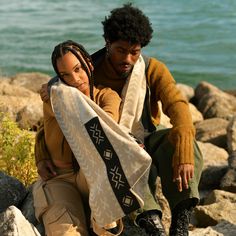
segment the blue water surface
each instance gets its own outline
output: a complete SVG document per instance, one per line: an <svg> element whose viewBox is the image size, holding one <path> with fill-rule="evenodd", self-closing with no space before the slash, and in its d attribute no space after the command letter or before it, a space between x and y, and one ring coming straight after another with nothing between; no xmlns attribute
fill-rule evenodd
<svg viewBox="0 0 236 236"><path fill-rule="evenodd" d="M203 79L223 89L236 89L236 0L230 0L159 0L136 0L131 2L142 10L151 20L154 33L151 43L143 49L145 54L155 57L164 62L169 68L177 82L195 86ZM104 42L101 21L109 14L110 10L128 1L92 0L70 0L66 1L60 0L12 0L8 1L0 0L0 75L10 76L22 72L41 72L53 75L50 59L51 52L56 44L67 39L71 39L82 43L87 49L91 53L104 46Z"/></svg>

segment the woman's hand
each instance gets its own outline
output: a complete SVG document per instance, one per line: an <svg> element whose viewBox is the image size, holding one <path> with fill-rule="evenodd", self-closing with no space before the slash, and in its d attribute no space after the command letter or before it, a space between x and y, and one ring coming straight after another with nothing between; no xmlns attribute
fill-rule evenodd
<svg viewBox="0 0 236 236"><path fill-rule="evenodd" d="M189 185L188 186L189 181L193 178L194 174L194 165L192 164L182 164L174 168L173 178L173 182L176 182L178 190L181 192L184 189L188 189Z"/></svg>
<svg viewBox="0 0 236 236"><path fill-rule="evenodd" d="M48 180L56 176L57 174L55 170L55 169L54 165L50 159L44 159L46 160L41 160L37 165L37 169L38 173L44 181Z"/></svg>

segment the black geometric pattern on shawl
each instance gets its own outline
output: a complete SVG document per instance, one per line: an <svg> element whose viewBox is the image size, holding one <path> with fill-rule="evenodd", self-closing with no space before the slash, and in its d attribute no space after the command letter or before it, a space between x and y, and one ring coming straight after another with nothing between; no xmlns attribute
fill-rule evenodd
<svg viewBox="0 0 236 236"><path fill-rule="evenodd" d="M135 196L130 190L130 186L123 171L121 164L117 155L112 145L104 132L99 120L98 117L94 117L85 124L85 127L94 145L101 157L105 164L109 181L115 195L124 213L128 214L140 208L139 203Z"/></svg>

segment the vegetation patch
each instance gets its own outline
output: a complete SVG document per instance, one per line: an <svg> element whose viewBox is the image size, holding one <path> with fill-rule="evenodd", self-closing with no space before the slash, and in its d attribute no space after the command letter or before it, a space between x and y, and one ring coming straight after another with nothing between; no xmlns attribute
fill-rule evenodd
<svg viewBox="0 0 236 236"><path fill-rule="evenodd" d="M28 186L36 180L37 176L37 172L35 164L34 155L35 134L27 130L23 130L18 127L16 122L12 121L8 115L4 113L0 113L0 169L7 174L16 178L20 181L26 186Z"/></svg>

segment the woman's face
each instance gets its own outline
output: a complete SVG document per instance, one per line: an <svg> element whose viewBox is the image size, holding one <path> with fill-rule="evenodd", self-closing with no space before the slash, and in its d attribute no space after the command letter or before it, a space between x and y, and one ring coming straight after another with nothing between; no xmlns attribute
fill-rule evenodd
<svg viewBox="0 0 236 236"><path fill-rule="evenodd" d="M57 59L57 67L59 74L60 78L61 78L69 85L76 88L86 95L87 96L91 95L90 94L90 86L88 77L85 71L77 57L76 57L73 53L69 52Z"/></svg>

